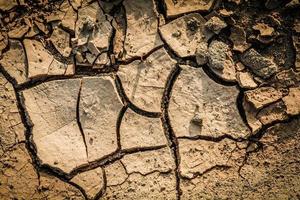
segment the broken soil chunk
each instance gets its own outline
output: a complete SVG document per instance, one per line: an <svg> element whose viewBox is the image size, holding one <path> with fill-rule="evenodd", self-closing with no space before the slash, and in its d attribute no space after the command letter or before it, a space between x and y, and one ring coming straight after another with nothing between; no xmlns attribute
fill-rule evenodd
<svg viewBox="0 0 300 200"><path fill-rule="evenodd" d="M205 74L201 68L194 68L187 66L181 66L182 70L175 83L173 89L169 108L170 122L177 137L182 136L186 136L191 137L199 135L218 137L227 134L235 138L242 137L246 137L250 132L244 123L238 111L236 104L236 99L239 93L238 88L231 86L223 86L213 81Z"/></svg>
<svg viewBox="0 0 300 200"><path fill-rule="evenodd" d="M165 0L165 2L167 10L167 16L170 17L174 17L174 16L195 11L209 11L211 8L214 2L214 0L176 0L178 1L170 0Z"/></svg>
<svg viewBox="0 0 300 200"><path fill-rule="evenodd" d="M168 76L170 72L175 66L175 60L172 59L163 48L161 48L150 55L146 60L142 61L134 61L127 65L121 65L117 74L120 78L124 89L127 96L130 100L134 104L141 109L153 112L160 112L161 104L161 100L164 89Z"/></svg>
<svg viewBox="0 0 300 200"><path fill-rule="evenodd" d="M235 81L236 79L236 71L234 62L232 58L232 54L228 45L222 42L218 41L215 40L210 43L209 48L209 65L212 71L218 76L223 79L227 81Z"/></svg>
<svg viewBox="0 0 300 200"><path fill-rule="evenodd" d="M282 92L281 92L277 90L272 87L261 87L254 90L248 91L245 92L245 94L246 100L250 103L257 109L259 109L282 98L283 95Z"/></svg>
<svg viewBox="0 0 300 200"><path fill-rule="evenodd" d="M205 24L205 27L217 34L219 34L221 30L225 28L227 25L223 20L216 16L211 17Z"/></svg>
<svg viewBox="0 0 300 200"><path fill-rule="evenodd" d="M272 60L264 57L255 50L253 49L251 49L247 51L241 56L241 60L243 63L245 65L251 69L253 73L254 73L262 78L268 78L274 74L276 72L277 72L278 67L277 66Z"/></svg>
<svg viewBox="0 0 300 200"><path fill-rule="evenodd" d="M286 107L282 101L279 101L279 102L272 104L263 109L259 112L257 116L260 121L265 125L274 122L286 120L288 117L286 111Z"/></svg>
<svg viewBox="0 0 300 200"><path fill-rule="evenodd" d="M232 26L231 29L230 39L233 43L233 50L243 53L246 50L252 45L250 44L248 44L246 40L246 34L244 30L244 29L239 26Z"/></svg>
<svg viewBox="0 0 300 200"><path fill-rule="evenodd" d="M127 27L126 35L124 45L125 54L123 59L127 60L136 57L142 57L146 54L150 52L154 49L163 44L159 37L158 30L158 24L157 15L155 11L154 2L151 0L147 1L141 0L137 0L133 1L129 0L125 0L123 3L126 11Z"/></svg>
<svg viewBox="0 0 300 200"><path fill-rule="evenodd" d="M199 14L192 13L194 14L189 14L182 17L176 19L160 27L161 36L176 54L181 57L194 56L196 53L197 47L202 43L206 43L212 37L213 33L206 29L204 25L207 21Z"/></svg>
<svg viewBox="0 0 300 200"><path fill-rule="evenodd" d="M257 87L258 86L256 82L253 79L252 75L248 72L237 72L237 80L240 86L241 87L247 89L253 89Z"/></svg>

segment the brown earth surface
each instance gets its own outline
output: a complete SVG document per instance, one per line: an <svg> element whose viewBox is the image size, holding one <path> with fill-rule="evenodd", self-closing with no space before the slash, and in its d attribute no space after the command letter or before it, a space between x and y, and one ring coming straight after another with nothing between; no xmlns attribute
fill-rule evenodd
<svg viewBox="0 0 300 200"><path fill-rule="evenodd" d="M20 200L43 199L55 200L72 199L176 200L225 199L263 199L296 200L300 198L300 0L0 0L0 200Z"/></svg>

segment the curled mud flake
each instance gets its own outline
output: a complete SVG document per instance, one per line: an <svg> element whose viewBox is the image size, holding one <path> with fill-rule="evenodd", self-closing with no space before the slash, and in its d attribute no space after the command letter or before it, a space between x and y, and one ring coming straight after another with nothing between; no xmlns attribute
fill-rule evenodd
<svg viewBox="0 0 300 200"><path fill-rule="evenodd" d="M245 137L250 134L250 131L244 123L240 115L235 102L239 92L234 86L222 86L212 80L205 74L201 68L194 68L187 66L181 66L182 70L175 83L170 101L169 112L171 124L177 137L184 136L189 137L206 136L217 137L227 135L227 134L237 138L241 137Z"/></svg>

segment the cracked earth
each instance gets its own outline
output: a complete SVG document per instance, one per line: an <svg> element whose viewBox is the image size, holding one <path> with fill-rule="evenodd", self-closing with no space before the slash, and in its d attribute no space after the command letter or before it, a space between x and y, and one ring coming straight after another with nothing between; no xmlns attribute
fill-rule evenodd
<svg viewBox="0 0 300 200"><path fill-rule="evenodd" d="M0 0L0 200L45 199L53 200L67 199L90 200L102 199L147 200L153 199L188 200L211 199L277 199L296 200L300 198L300 0L98 0Z"/></svg>

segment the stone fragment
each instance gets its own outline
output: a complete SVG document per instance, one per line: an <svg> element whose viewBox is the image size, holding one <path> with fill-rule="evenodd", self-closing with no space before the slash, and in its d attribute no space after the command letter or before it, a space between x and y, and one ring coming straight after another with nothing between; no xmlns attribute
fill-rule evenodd
<svg viewBox="0 0 300 200"><path fill-rule="evenodd" d="M272 36L274 33L274 28L264 23L257 23L257 24L253 26L253 29L258 31L260 32L260 36Z"/></svg>
<svg viewBox="0 0 300 200"><path fill-rule="evenodd" d="M148 147L160 145L166 145L167 143L165 135L164 136L163 126L159 118L150 118L139 115L134 112L129 108L124 115L121 123L120 132L120 138L122 149L135 148Z"/></svg>
<svg viewBox="0 0 300 200"><path fill-rule="evenodd" d="M0 0L0 10L7 11L18 5L18 1L16 0Z"/></svg>
<svg viewBox="0 0 300 200"><path fill-rule="evenodd" d="M233 151L235 150L236 146L235 142L231 140L227 139L221 140L220 142L204 141L199 141L201 140L196 141L185 139L179 139L179 143L180 165L180 173L183 177L191 179L198 175L202 174L217 166L224 166L228 165L229 160Z"/></svg>
<svg viewBox="0 0 300 200"><path fill-rule="evenodd" d="M14 89L12 85L6 80L4 76L0 73L0 134L0 144L1 142L0 149L0 156L4 152L10 147L14 145L19 142L21 142L25 140L25 129L21 119L19 111L17 106L17 102Z"/></svg>
<svg viewBox="0 0 300 200"><path fill-rule="evenodd" d="M88 42L92 42L96 47L102 50L107 50L109 45L109 41L112 33L112 28L109 21L108 22L98 3L96 2L93 3L79 9L78 12L78 19L76 23L75 35L77 39L77 45L79 46L87 44Z"/></svg>
<svg viewBox="0 0 300 200"><path fill-rule="evenodd" d="M200 14L192 13L176 19L172 21L167 24L160 27L161 36L164 40L172 49L177 55L181 57L194 56L196 53L197 47L202 43L206 43L212 37L213 33L206 29L204 25L206 21Z"/></svg>
<svg viewBox="0 0 300 200"><path fill-rule="evenodd" d="M272 60L264 57L255 50L253 49L249 49L251 50L247 50L241 57L241 60L243 64L250 68L253 72L254 73L262 78L268 78L277 72L278 67L277 66Z"/></svg>
<svg viewBox="0 0 300 200"><path fill-rule="evenodd" d="M236 87L223 86L213 81L205 74L201 68L194 68L187 66L181 66L182 70L173 87L169 108L169 114L172 127L177 137L183 136L192 137L199 135L215 137L219 137L226 134L236 138L249 136L250 131L244 123L240 115L236 105L236 99L239 92Z"/></svg>
<svg viewBox="0 0 300 200"><path fill-rule="evenodd" d="M261 122L261 123L265 125L275 122L286 120L288 117L288 116L286 112L286 107L282 101L279 101L264 108L258 113L257 117Z"/></svg>
<svg viewBox="0 0 300 200"><path fill-rule="evenodd" d="M76 167L87 162L87 157L83 137L76 121L76 111L78 96L81 84L79 79L70 79L64 80L46 82L32 88L23 91L22 94L24 97L24 104L31 121L34 125L32 129L33 140L37 149L37 155L43 164L47 164L51 166L59 168L67 173Z"/></svg>
<svg viewBox="0 0 300 200"><path fill-rule="evenodd" d="M209 65L212 71L218 76L223 79L227 81L235 81L236 79L236 71L234 62L232 58L232 53L228 45L220 41L215 40L210 43L208 51L209 51Z"/></svg>
<svg viewBox="0 0 300 200"><path fill-rule="evenodd" d="M246 34L243 28L237 25L233 26L231 28L230 40L233 42L233 50L243 53L246 50L252 45L250 44L248 44L246 40Z"/></svg>
<svg viewBox="0 0 300 200"><path fill-rule="evenodd" d="M54 58L54 56L47 51L39 41L26 39L24 41L24 46L25 46L28 63L28 78L33 78L41 76L54 75L64 75L68 69L68 68L72 68L75 67L71 64L68 64L62 63Z"/></svg>
<svg viewBox="0 0 300 200"><path fill-rule="evenodd" d="M171 0L165 0L165 2L167 9L167 15L168 17L172 17L185 13L187 13L195 11L209 11L213 5L214 1L215 0L179 0L175 1Z"/></svg>
<svg viewBox="0 0 300 200"><path fill-rule="evenodd" d="M125 7L126 12L127 26L126 35L124 43L124 54L123 59L130 59L136 57L142 57L154 49L163 44L159 36L158 31L158 25L157 14L155 11L154 2L151 0L147 1L139 0L133 1L129 0L125 0L123 3ZM135 12L138 10L140 12Z"/></svg>
<svg viewBox="0 0 300 200"><path fill-rule="evenodd" d="M225 28L226 26L227 28L227 25L223 20L216 16L211 17L205 24L205 27L212 31L216 34L219 34L221 30Z"/></svg>
<svg viewBox="0 0 300 200"><path fill-rule="evenodd" d="M158 171L162 173L166 173L172 171L175 167L174 159L173 159L170 151L169 148L164 148L157 150L144 152L140 152L132 154L126 155L122 158L122 162L124 165L127 173L129 174L136 173L140 173L143 175L145 175Z"/></svg>
<svg viewBox="0 0 300 200"><path fill-rule="evenodd" d="M117 94L112 78L102 76L104 77L98 77L84 78L82 81L82 86L80 96L79 109L80 121L84 135L86 143L88 156L88 161L93 161L110 154L114 152L118 148L117 139L116 128L118 116L120 111L123 106Z"/></svg>
<svg viewBox="0 0 300 200"><path fill-rule="evenodd" d="M153 53L143 61L136 60L131 63L127 65L121 65L117 74L120 78L124 89L126 94L130 101L140 108L149 111L160 112L161 104L161 100L164 89L168 76L170 72L175 66L176 62L168 55L165 49L161 48Z"/></svg>
<svg viewBox="0 0 300 200"><path fill-rule="evenodd" d="M10 45L10 49L6 52L3 55L3 56L0 61L0 64L9 75L14 78L17 83L17 84L21 84L27 81L26 66L26 59L24 50L23 46L21 42L17 40L11 40L9 41Z"/></svg>
<svg viewBox="0 0 300 200"><path fill-rule="evenodd" d="M58 27L55 27L50 38L50 40L61 55L65 57L69 57L72 49L71 49L69 44L70 40L70 35L62 29Z"/></svg>
<svg viewBox="0 0 300 200"><path fill-rule="evenodd" d="M300 114L300 87L291 87L293 88L289 88L289 94L286 96L282 98L287 108L287 113L290 115L296 115Z"/></svg>
<svg viewBox="0 0 300 200"><path fill-rule="evenodd" d="M280 99L283 95L281 91L279 91L272 87L261 87L256 89L248 91L245 92L245 99L250 103L257 109L259 109L272 103Z"/></svg>
<svg viewBox="0 0 300 200"><path fill-rule="evenodd" d="M103 189L104 185L103 171L101 168L97 168L95 169L81 173L72 178L71 181L72 182L78 185L82 188L83 188L85 192L87 195L88 199L94 199L99 192Z"/></svg>
<svg viewBox="0 0 300 200"><path fill-rule="evenodd" d="M258 86L256 82L253 79L252 75L248 72L237 72L237 80L241 88L249 89L253 89L257 87Z"/></svg>

